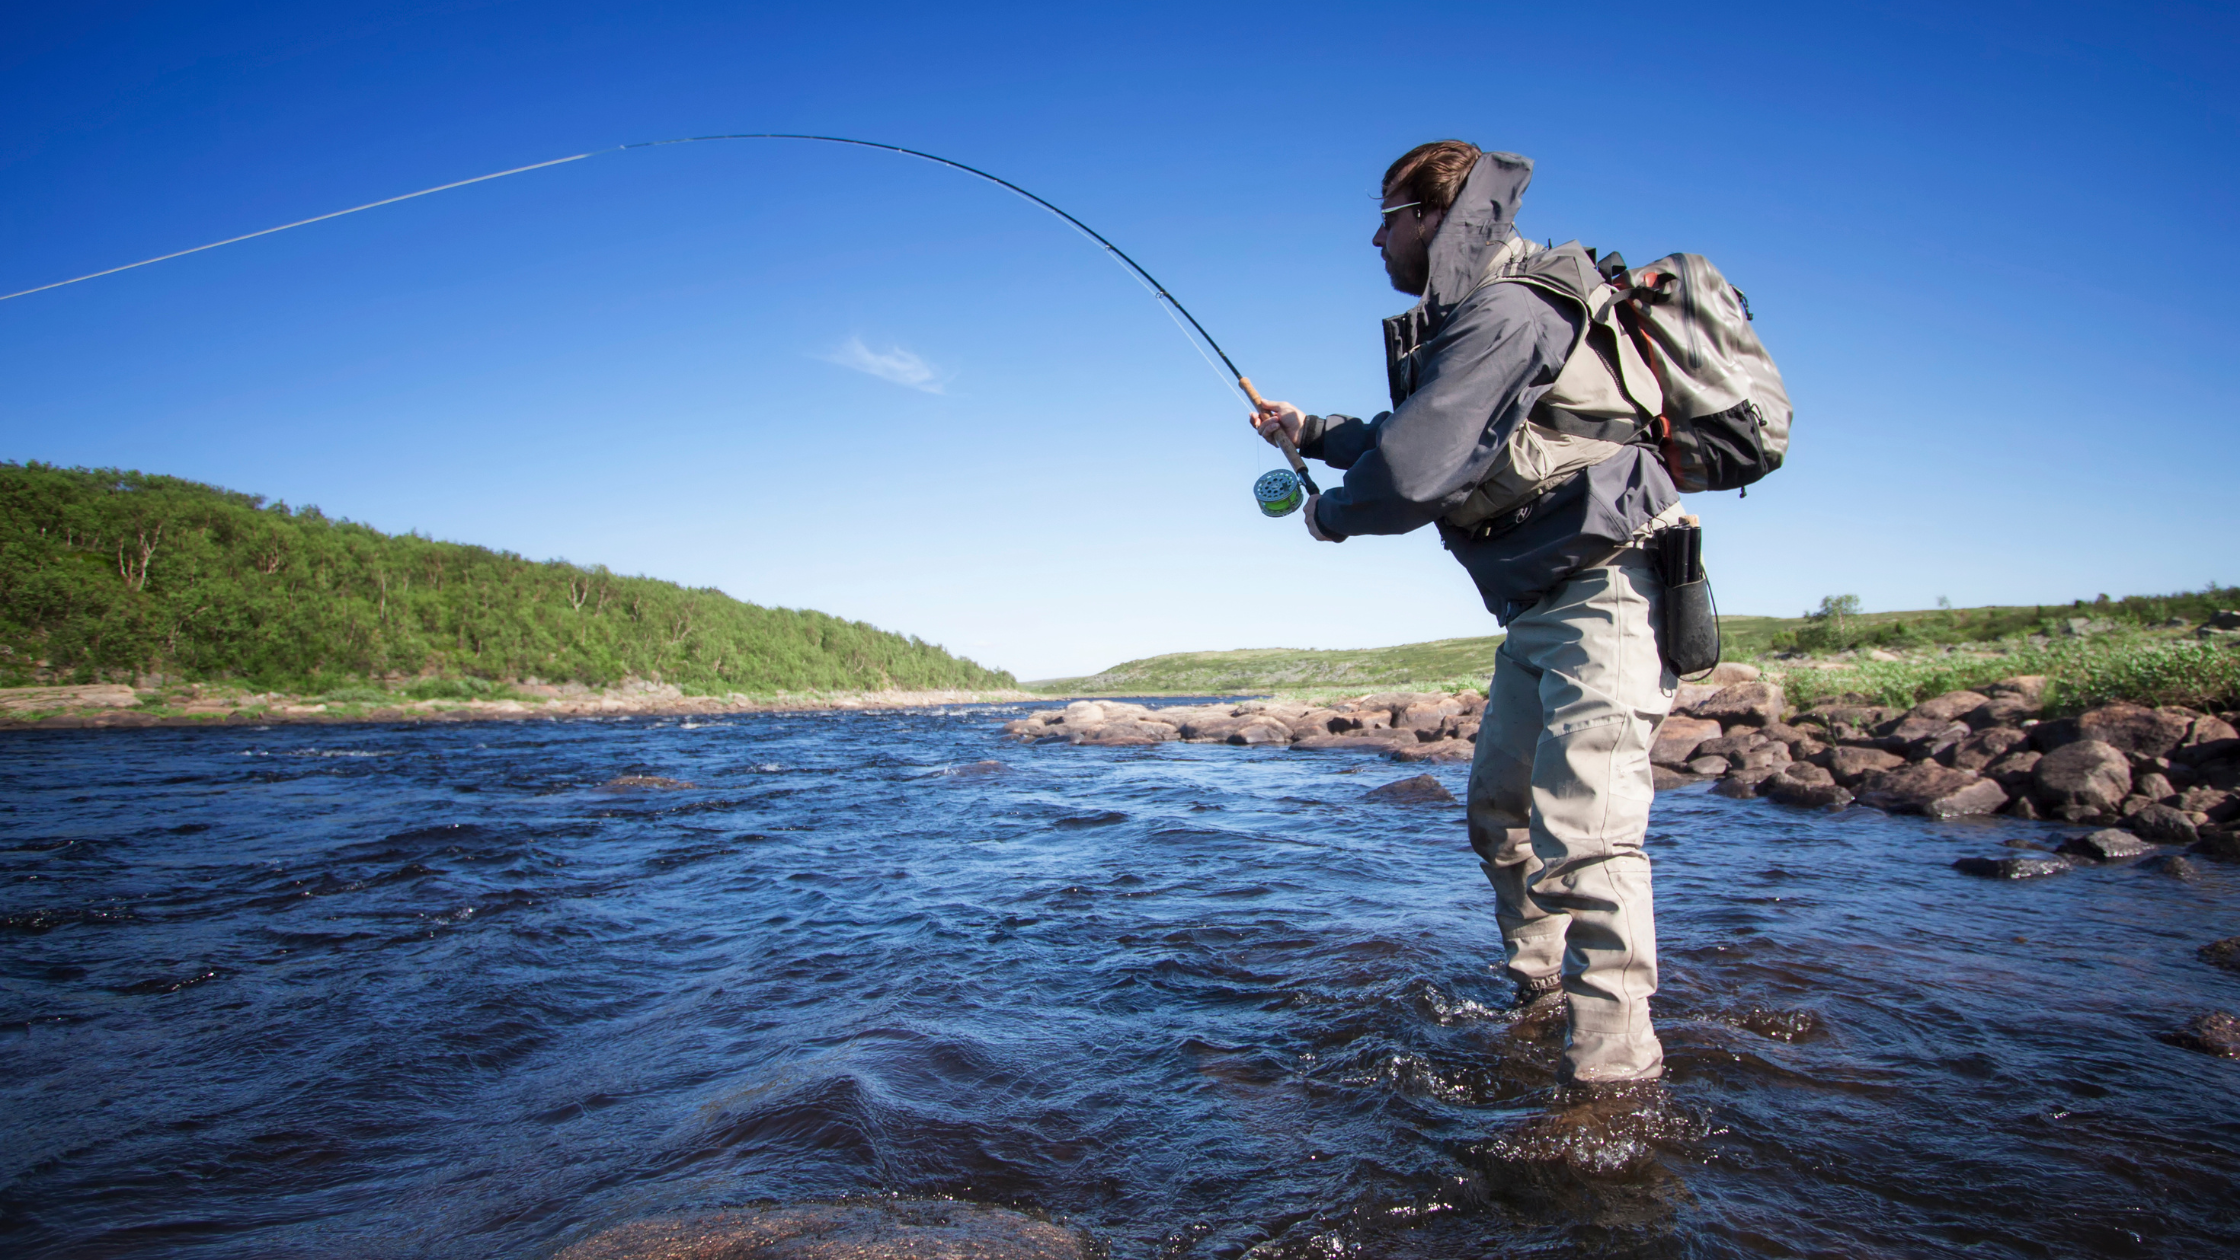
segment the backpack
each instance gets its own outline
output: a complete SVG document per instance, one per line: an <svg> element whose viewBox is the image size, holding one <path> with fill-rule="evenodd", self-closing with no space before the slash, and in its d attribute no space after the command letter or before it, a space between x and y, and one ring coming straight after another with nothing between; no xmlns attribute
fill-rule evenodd
<svg viewBox="0 0 2240 1260"><path fill-rule="evenodd" d="M1668 469L1681 492L1741 490L1782 466L1793 412L1778 369L1750 327L1753 317L1746 297L1701 255L1675 253L1628 274L1621 256L1612 253L1600 261L1601 274L1629 291L1623 306L1662 386L1664 407L1656 417L1656 433Z"/></svg>
<svg viewBox="0 0 2240 1260"><path fill-rule="evenodd" d="M1548 249L1514 239L1489 260L1475 287L1493 283L1522 283L1577 309L1583 316L1576 341L1554 383L1515 427L1483 480L1443 521L1473 536L1488 536L1545 493L1631 444L1655 444L1681 493L1743 488L1779 466L1785 454L1791 411L1778 371L1750 329L1747 301L1702 257L1677 253L1630 274L1617 253L1600 257L1574 242ZM1384 321L1389 381L1395 408L1413 391L1431 321L1421 307Z"/></svg>

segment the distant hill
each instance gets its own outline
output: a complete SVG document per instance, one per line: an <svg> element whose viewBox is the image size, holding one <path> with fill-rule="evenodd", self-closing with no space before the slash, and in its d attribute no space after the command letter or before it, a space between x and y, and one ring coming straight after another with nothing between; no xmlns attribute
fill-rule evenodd
<svg viewBox="0 0 2240 1260"><path fill-rule="evenodd" d="M916 639L810 611L763 608L703 589L409 535L391 536L349 521L174 477L0 462L0 685L119 678L149 671L310 691L352 680L424 676L608 684L630 676L675 684L690 693L1011 688L1015 680Z"/></svg>

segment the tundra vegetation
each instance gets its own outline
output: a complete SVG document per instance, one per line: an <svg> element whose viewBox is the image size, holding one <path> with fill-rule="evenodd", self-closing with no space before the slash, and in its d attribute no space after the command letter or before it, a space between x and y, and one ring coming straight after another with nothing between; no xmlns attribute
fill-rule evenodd
<svg viewBox="0 0 2240 1260"><path fill-rule="evenodd" d="M1010 688L1015 680L916 639L815 612L760 607L720 592L412 535L391 535L322 513L169 476L0 462L0 686L127 681L154 675L366 700L503 697L510 683L579 683L592 688L647 679L693 695Z"/></svg>

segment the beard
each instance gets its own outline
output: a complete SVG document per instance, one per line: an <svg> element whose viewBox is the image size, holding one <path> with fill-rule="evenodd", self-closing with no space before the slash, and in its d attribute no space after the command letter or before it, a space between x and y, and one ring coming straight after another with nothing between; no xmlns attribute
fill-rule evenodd
<svg viewBox="0 0 2240 1260"><path fill-rule="evenodd" d="M1427 250L1410 251L1410 256L1396 258L1388 257L1385 261L1385 267L1394 290L1410 296L1421 297L1427 288L1429 263Z"/></svg>

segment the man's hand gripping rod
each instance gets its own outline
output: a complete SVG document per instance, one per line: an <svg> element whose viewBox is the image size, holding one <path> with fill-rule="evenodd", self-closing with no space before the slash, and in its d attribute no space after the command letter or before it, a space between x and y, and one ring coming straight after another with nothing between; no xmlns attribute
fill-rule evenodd
<svg viewBox="0 0 2240 1260"><path fill-rule="evenodd" d="M1319 490L1294 442L1278 423L1263 432L1263 436L1283 454L1290 467L1290 472L1280 470L1263 475L1255 484L1254 493L1264 514L1274 517L1286 515L1300 506L1309 495L1319 495ZM1236 381L1254 406L1257 415L1270 415L1276 409L1258 394L1249 378L1239 375Z"/></svg>

